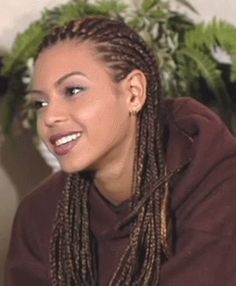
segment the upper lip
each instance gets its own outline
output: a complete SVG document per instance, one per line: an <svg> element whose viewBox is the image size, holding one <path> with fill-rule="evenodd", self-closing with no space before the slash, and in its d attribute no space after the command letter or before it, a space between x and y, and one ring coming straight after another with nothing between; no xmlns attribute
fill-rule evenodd
<svg viewBox="0 0 236 286"><path fill-rule="evenodd" d="M82 133L78 131L70 131L72 132L62 133L58 133L51 136L50 136L49 140L52 145L53 145L57 142L56 141L64 137L69 136L75 134Z"/></svg>

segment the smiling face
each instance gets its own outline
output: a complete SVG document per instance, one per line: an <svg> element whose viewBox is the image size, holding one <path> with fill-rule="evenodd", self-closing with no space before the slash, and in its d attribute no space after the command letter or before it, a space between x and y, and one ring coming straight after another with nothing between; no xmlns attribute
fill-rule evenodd
<svg viewBox="0 0 236 286"><path fill-rule="evenodd" d="M128 80L125 79L118 83L113 82L105 64L95 56L95 50L92 43L79 43L71 40L67 40L56 44L44 50L39 56L36 62L34 73L33 91L31 97L37 109L37 123L39 135L46 144L51 152L56 155L63 170L67 172L75 172L89 169L94 171L105 168L114 162L118 162L129 158L128 154L134 150L135 139L135 117L129 115L133 102L128 84Z"/></svg>

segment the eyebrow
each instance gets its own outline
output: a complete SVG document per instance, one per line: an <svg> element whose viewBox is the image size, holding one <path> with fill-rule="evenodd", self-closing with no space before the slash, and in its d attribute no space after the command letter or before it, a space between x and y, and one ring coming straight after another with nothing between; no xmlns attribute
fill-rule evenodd
<svg viewBox="0 0 236 286"><path fill-rule="evenodd" d="M77 71L72 71L74 72L69 72L71 73L66 74L60 78L56 81L55 85L59 85L68 78L72 76L77 75L82 76L87 78L87 77L84 73Z"/></svg>
<svg viewBox="0 0 236 286"><path fill-rule="evenodd" d="M32 95L33 94L38 94L42 95L46 94L42 91L40 90L31 89L33 90L29 90L28 94Z"/></svg>
<svg viewBox="0 0 236 286"><path fill-rule="evenodd" d="M60 85L60 84L68 78L72 76L77 75L82 76L87 78L87 76L83 73L78 71L74 71L72 72L71 72L67 74L64 75L58 79L55 83L56 86ZM44 95L44 92L40 90L35 90L33 89L29 91L30 94L34 93Z"/></svg>

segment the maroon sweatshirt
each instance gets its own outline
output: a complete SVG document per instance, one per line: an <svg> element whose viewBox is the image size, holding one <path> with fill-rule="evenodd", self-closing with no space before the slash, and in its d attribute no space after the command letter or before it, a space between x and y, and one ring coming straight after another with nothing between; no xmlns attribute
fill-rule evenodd
<svg viewBox="0 0 236 286"><path fill-rule="evenodd" d="M175 251L172 257L162 265L160 286L231 286L236 285L236 147L236 141L218 117L202 105L193 100L185 98L166 102L168 118L169 137L167 149L167 161L168 169L172 170L190 159L190 165L175 178L171 199L171 212L174 218L175 238L174 243ZM57 202L65 182L66 173L60 172L51 177L23 200L18 209L14 222L8 257L6 264L5 286L49 286L49 243ZM127 207L116 208L108 203L98 192L94 187L89 191L90 217L90 226L97 242L99 286L106 286L115 269L128 240L129 233L128 229L115 232L113 228L116 223L127 214Z"/></svg>

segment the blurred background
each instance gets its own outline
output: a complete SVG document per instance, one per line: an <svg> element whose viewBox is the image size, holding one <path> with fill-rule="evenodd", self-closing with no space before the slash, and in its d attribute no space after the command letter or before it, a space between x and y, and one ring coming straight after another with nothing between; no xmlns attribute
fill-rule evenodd
<svg viewBox="0 0 236 286"><path fill-rule="evenodd" d="M15 133L14 138L8 137L3 139L0 134L0 286L3 286L2 277L3 279L3 267L8 245L10 232L14 215L20 200L36 186L40 181L51 173L51 170L34 146L32 132L26 129L23 132ZM0 0L1 5L0 14L0 58L10 51L17 34L23 32L29 25L33 21L39 18L42 12L45 8L49 9L53 7L68 2L64 0L56 0L52 1L48 0L32 1L34 0L19 0L21 1L10 0L6 1ZM195 0L190 2L197 10L199 14L191 14L190 16L197 22L202 20L206 21L211 21L213 17L227 20L228 22L236 24L236 5L235 0ZM6 82L4 77L1 77L0 88L0 108L3 101L3 95Z"/></svg>

